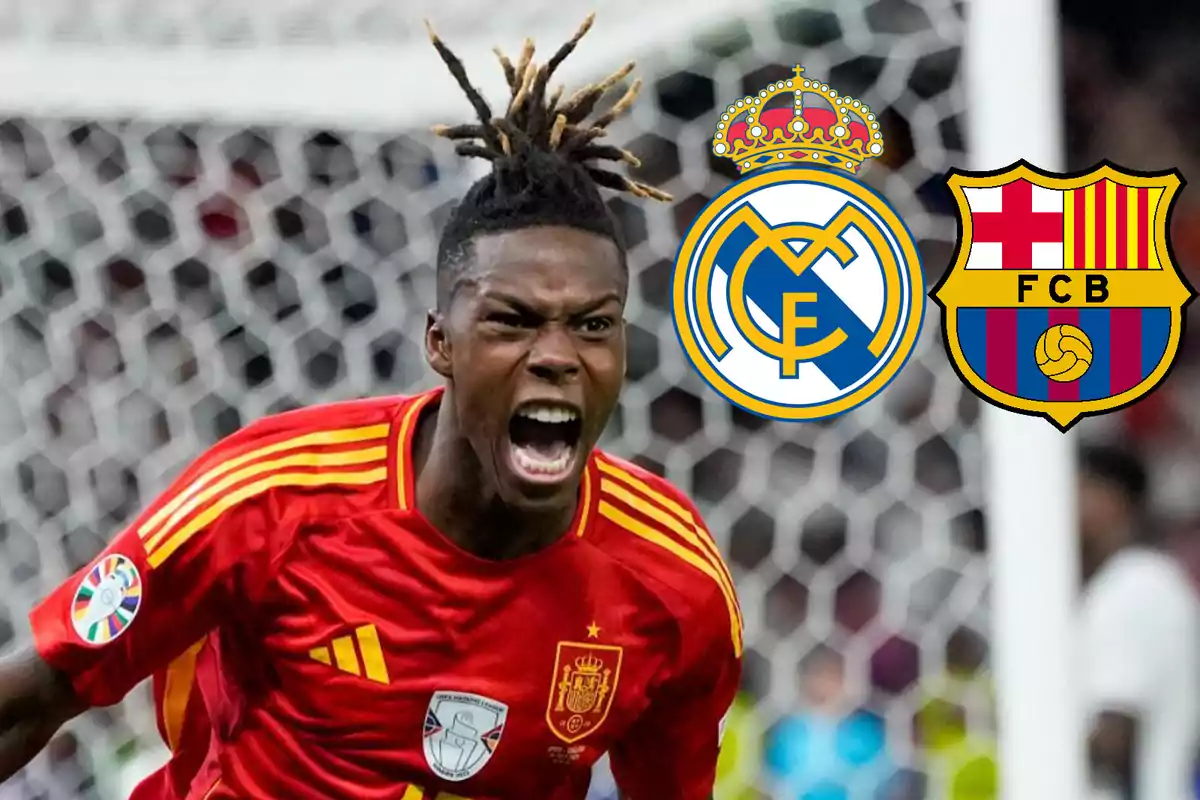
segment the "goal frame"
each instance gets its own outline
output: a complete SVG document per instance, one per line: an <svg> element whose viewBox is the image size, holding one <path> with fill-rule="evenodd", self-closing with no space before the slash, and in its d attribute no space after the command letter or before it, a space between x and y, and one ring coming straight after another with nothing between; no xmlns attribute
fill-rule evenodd
<svg viewBox="0 0 1200 800"><path fill-rule="evenodd" d="M1036 797L1085 797L1087 781L1084 720L1079 689L1073 619L1079 580L1074 435L1061 433L1046 420L983 405L984 490L992 584L992 650L998 705L1000 791L1003 800L1025 800ZM964 83L968 96L967 149L973 170L1000 169L1022 158L1049 170L1061 170L1064 160L1057 8L1053 0L975 0L968 4L964 54Z"/></svg>

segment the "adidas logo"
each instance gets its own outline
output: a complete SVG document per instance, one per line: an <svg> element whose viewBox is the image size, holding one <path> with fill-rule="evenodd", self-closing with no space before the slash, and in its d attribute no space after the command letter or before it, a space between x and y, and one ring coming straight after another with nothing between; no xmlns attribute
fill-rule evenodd
<svg viewBox="0 0 1200 800"><path fill-rule="evenodd" d="M352 675L365 677L371 681L385 685L389 684L390 680L376 628L374 625L366 625L355 630L353 635L335 638L329 647L320 647L309 651L309 657L313 660Z"/></svg>

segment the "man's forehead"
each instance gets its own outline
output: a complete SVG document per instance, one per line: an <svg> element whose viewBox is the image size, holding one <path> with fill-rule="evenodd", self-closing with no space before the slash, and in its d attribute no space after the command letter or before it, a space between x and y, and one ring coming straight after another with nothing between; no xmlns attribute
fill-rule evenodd
<svg viewBox="0 0 1200 800"><path fill-rule="evenodd" d="M471 279L480 293L502 292L507 294L528 293L535 290L584 296L601 294L624 288L626 278L619 252L613 243L595 235L581 232L576 236L569 229L566 234L520 236L518 232L482 238L477 245Z"/></svg>
<svg viewBox="0 0 1200 800"><path fill-rule="evenodd" d="M607 237L573 228L554 226L542 226L479 236L474 243L474 255L477 266L485 269L512 266L527 268L534 265L549 266L569 265L588 266L601 271L606 267L619 268L621 264L620 253L615 243Z"/></svg>

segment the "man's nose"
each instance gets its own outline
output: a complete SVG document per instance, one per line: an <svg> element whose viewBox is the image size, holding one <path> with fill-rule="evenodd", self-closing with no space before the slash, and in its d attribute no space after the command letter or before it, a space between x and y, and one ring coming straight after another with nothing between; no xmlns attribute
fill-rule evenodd
<svg viewBox="0 0 1200 800"><path fill-rule="evenodd" d="M570 333L562 327L555 325L541 331L529 355L527 362L529 371L542 380L558 383L576 376L580 368L578 353Z"/></svg>

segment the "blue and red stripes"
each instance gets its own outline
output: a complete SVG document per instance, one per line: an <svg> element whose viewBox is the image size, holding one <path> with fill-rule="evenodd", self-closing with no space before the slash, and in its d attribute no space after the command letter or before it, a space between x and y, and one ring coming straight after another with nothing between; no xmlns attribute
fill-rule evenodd
<svg viewBox="0 0 1200 800"><path fill-rule="evenodd" d="M958 335L967 362L978 375L994 388L1011 395L1037 401L1081 401L1106 399L1132 388L1150 375L1164 357L1170 332L1171 312L1166 308L1053 309L1041 308L961 308L956 311L958 318ZM1036 341L1049 326L1070 323L1080 328L1088 335L1093 347L1093 365L1079 380L1067 383L1051 381L1043 375L1036 364Z"/></svg>

